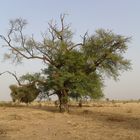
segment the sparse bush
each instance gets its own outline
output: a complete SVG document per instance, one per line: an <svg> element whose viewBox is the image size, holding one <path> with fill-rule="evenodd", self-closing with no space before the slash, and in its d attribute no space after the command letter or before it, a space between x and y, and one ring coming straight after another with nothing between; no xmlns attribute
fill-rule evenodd
<svg viewBox="0 0 140 140"><path fill-rule="evenodd" d="M129 108L126 112L128 113L132 113L132 109Z"/></svg>
<svg viewBox="0 0 140 140"><path fill-rule="evenodd" d="M107 103L109 100L109 98L106 98Z"/></svg>
<svg viewBox="0 0 140 140"><path fill-rule="evenodd" d="M36 99L39 94L40 91L36 88L35 84L34 83L32 84L27 84L23 86L12 85L10 86L11 94L11 95L13 102L17 102L15 101L21 102L28 103L26 104L30 103Z"/></svg>
<svg viewBox="0 0 140 140"><path fill-rule="evenodd" d="M115 102L115 100L110 101L114 104Z"/></svg>

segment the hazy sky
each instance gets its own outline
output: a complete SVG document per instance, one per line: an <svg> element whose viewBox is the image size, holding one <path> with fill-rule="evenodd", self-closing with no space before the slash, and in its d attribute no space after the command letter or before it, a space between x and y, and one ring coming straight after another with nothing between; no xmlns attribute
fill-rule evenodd
<svg viewBox="0 0 140 140"><path fill-rule="evenodd" d="M47 30L48 27L47 24L49 20L54 19L59 20L59 16L61 13L65 13L69 14L66 20L70 23L75 34L75 41L79 41L79 36L84 34L87 30L91 33L94 33L95 30L99 28L111 29L115 33L127 36L132 36L132 40L129 47L126 57L132 60L132 64L133 69L129 72L122 73L118 82L108 79L106 81L106 86L104 90L106 97L113 99L140 99L140 74L139 76L140 66L139 56L140 50L140 1L138 0L68 0L21 0L1 0L0 7L0 34L4 34L7 32L9 19L13 19L19 17L27 19L29 24L27 28L26 32L30 34L34 33L36 37L40 38L39 37L41 32ZM43 66L40 61L35 61L25 62L21 65L14 65L9 62L3 62L2 57L4 53L5 49L0 47L0 60L1 58L0 67L0 72L7 70L16 71L18 75L23 74L27 72L35 72L40 70ZM4 76L0 76L0 100L10 100L10 95L9 84L15 83L13 77L6 75L2 75ZM2 46L2 43L0 39L0 46Z"/></svg>

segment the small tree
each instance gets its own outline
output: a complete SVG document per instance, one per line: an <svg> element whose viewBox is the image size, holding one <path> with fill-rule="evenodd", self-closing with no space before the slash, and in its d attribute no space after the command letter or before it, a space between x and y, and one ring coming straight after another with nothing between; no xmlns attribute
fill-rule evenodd
<svg viewBox="0 0 140 140"><path fill-rule="evenodd" d="M40 92L33 83L32 84L28 84L23 86L24 85L20 86L14 85L10 85L11 95L13 101L16 102L14 101L23 102L27 104L30 103L36 99Z"/></svg>
<svg viewBox="0 0 140 140"><path fill-rule="evenodd" d="M16 75L16 73L8 72L10 71L6 71L2 73L1 74L1 75L5 73L7 73L11 75L15 78L18 83L18 85L10 85L9 87L11 91L11 94L10 94L12 98L13 102L17 102L15 101L22 102L27 103L27 104L32 102L33 101L38 97L41 92L40 86L41 86L42 83L43 85L43 77L39 74L41 73L30 74L28 73L24 75L19 78Z"/></svg>
<svg viewBox="0 0 140 140"><path fill-rule="evenodd" d="M30 59L38 59L44 62L44 66L45 64L47 68L42 71L46 76L47 83L45 85L46 92L49 96L55 94L58 96L60 103L60 110L62 110L62 105L67 111L68 105L68 98L74 93L80 94L80 96L88 95L93 98L98 98L103 96L102 90L103 84L103 78L104 74L108 74L106 75L112 77L116 80L119 75L119 72L130 69L130 64L129 60L125 59L123 55L126 51L128 47L127 44L129 42L130 38L115 34L111 31L107 31L102 29L96 31L95 34L90 36L86 33L82 38L82 42L76 43L72 40L73 36L69 25L65 24L64 20L66 15L60 15L60 28L57 23L49 22L49 34L42 34L43 39L39 42L35 40L33 36L28 37L23 34L23 30L27 24L26 20L21 19L11 20L10 23L10 29L7 36L0 35L0 38L6 43L5 46L9 48L9 53L5 54L5 58L12 59L17 62L21 62L23 58Z"/></svg>

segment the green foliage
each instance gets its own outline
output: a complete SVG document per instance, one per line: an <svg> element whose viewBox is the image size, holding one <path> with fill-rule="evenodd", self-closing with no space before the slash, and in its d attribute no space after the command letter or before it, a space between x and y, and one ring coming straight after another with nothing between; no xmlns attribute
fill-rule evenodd
<svg viewBox="0 0 140 140"><path fill-rule="evenodd" d="M43 71L46 76L47 74L47 85L46 89L50 90L54 92L54 94L58 91L63 89L67 90L69 96L74 98L85 96L87 95L92 98L99 98L103 97L102 89L103 85L102 81L101 76L96 74L96 72L95 72L88 74L86 73L85 68L86 62L84 56L81 52L79 52L76 50L70 52L66 52L66 54L60 55L63 57L59 57L62 59L57 59L58 64L59 63L58 67L55 67L51 65L49 65L49 67Z"/></svg>
<svg viewBox="0 0 140 140"><path fill-rule="evenodd" d="M112 31L108 31L101 29L96 31L96 34L89 37L87 39L85 42L85 44L82 48L83 53L86 57L88 63L87 70L89 73L96 70L97 71L102 75L105 74L108 76L112 77L115 79L119 76L119 72L123 71L128 70L131 68L130 61L124 58L123 55L126 51L128 47L127 44L130 40L130 38L127 38L123 36L114 34Z"/></svg>
<svg viewBox="0 0 140 140"><path fill-rule="evenodd" d="M21 76L19 80L22 82L32 83L33 81L37 81L41 79L42 81L43 76L42 78L40 73L36 73L32 74L27 73L27 74Z"/></svg>
<svg viewBox="0 0 140 140"><path fill-rule="evenodd" d="M131 67L130 61L124 58L124 54L129 46L127 44L130 40L130 38L115 34L111 31L100 29L95 32L95 34L89 36L85 34L81 43L76 44L73 40L73 33L72 33L69 25L66 25L64 21L65 15L60 16L61 25L59 27L56 23L50 22L49 25L49 35L45 33L41 42L37 41L32 37L28 37L23 35L23 29L26 24L25 20L20 19L10 22L11 27L8 35L8 39L4 36L0 34L0 38L4 40L8 44L6 44L10 49L9 56L7 53L7 59L12 58L18 62L21 62L23 58L30 59L37 59L42 60L46 68L42 70L42 74L44 74L44 78L40 79L40 74L33 75L26 75L21 77L21 81L26 79L29 83L38 79L38 83L39 83L43 92L49 96L54 94L58 95L60 103L65 99L68 100L68 97L78 98L79 97L88 96L91 98L95 98L97 99L103 97L102 91L104 80L104 76L112 77L116 80L121 72L124 71L129 70ZM29 92L27 87L21 89L19 88L20 92ZM18 37L15 43L15 37ZM45 80L45 83L40 82ZM33 92L35 92L34 89L33 87Z"/></svg>
<svg viewBox="0 0 140 140"><path fill-rule="evenodd" d="M130 39L119 35L116 35L110 31L106 31L101 29L101 30L96 31L96 34L85 39L85 44L84 44L77 49L75 49L68 51L68 47L67 49L61 48L61 45L58 49L57 55L53 56L52 56L55 63L55 65L50 64L47 69L43 70L45 75L46 73L47 77L48 86L45 88L54 92L54 94L58 91L64 89L66 89L68 93L68 96L78 98L78 97L87 96L98 99L99 98L103 97L102 89L103 87L103 79L104 75L106 75L114 78L115 80L119 76L119 72L122 71L130 69L130 64L129 60L124 59L123 54L127 49L127 45L126 44L129 40Z"/></svg>
<svg viewBox="0 0 140 140"><path fill-rule="evenodd" d="M36 82L40 80L41 78L42 80L42 78L39 73L31 74L28 73L20 77L20 82L24 82L27 84L22 84L18 86L16 85L11 85L10 87L12 100L15 102L16 100L20 102L29 103L33 101L37 98L41 91L39 88L39 83L37 88Z"/></svg>
<svg viewBox="0 0 140 140"><path fill-rule="evenodd" d="M12 100L15 102L16 101L27 103L29 103L35 100L39 94L40 91L37 89L36 88L34 85L27 85L21 86L11 85L10 87Z"/></svg>

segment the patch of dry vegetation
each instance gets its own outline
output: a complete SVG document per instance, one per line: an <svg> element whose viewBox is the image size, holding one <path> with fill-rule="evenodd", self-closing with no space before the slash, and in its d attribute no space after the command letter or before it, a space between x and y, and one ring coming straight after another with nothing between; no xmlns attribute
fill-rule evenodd
<svg viewBox="0 0 140 140"><path fill-rule="evenodd" d="M41 107L38 106L39 103L36 102L28 106L23 105L16 107L16 105L11 107L2 105L0 108L0 140L41 140L100 140L136 140L140 139L140 104L135 102L131 103L131 102L123 104L122 102L115 103L107 102L96 102L88 103L88 107L84 107L80 108L75 106L70 108L70 113L59 113L58 109L54 106L53 102L48 105L50 103L42 103Z"/></svg>

